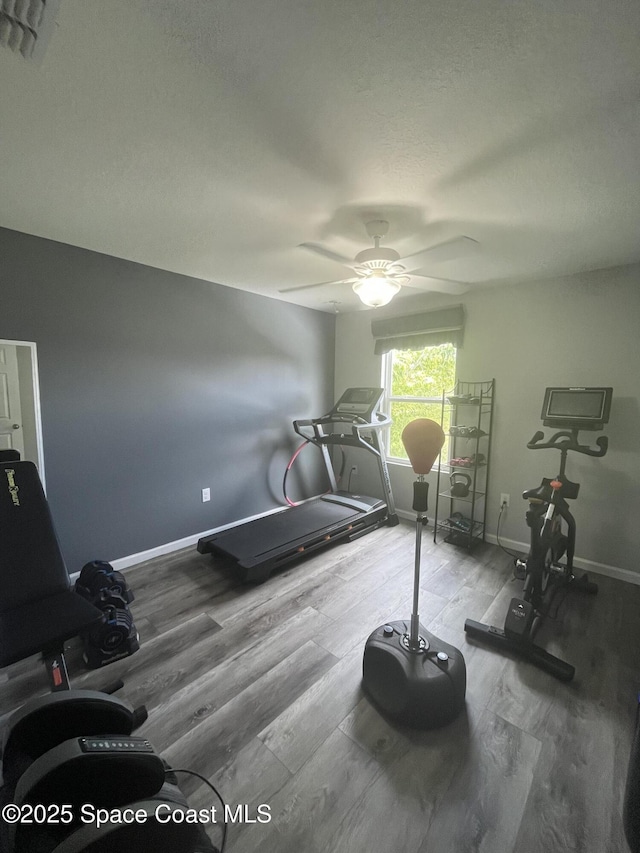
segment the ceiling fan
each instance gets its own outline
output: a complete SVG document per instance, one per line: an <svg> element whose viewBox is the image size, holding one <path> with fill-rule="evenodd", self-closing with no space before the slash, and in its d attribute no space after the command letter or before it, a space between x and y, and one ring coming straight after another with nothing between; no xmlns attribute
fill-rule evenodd
<svg viewBox="0 0 640 853"><path fill-rule="evenodd" d="M478 242L466 236L457 237L401 258L398 252L392 248L381 246L380 242L388 232L389 222L379 219L368 222L365 227L368 235L374 242L374 247L358 252L354 261L317 243L301 243L301 247L346 266L353 275L347 278L280 289L281 294L334 284L351 283L354 291L366 306L379 307L389 303L402 286L425 290L456 294L466 292L469 287L468 283L452 281L433 277L421 271L425 264L431 261L435 262L461 257L478 248Z"/></svg>

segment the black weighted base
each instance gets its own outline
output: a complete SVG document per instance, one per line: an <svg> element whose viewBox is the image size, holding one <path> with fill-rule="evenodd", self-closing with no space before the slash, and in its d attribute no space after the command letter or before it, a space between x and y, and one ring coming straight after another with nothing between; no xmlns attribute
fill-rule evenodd
<svg viewBox="0 0 640 853"><path fill-rule="evenodd" d="M461 651L441 640L420 626L421 650L416 652L408 648L409 622L390 622L377 628L366 641L363 663L363 688L374 704L386 716L401 724L420 729L436 728L452 721L465 707L466 667Z"/></svg>

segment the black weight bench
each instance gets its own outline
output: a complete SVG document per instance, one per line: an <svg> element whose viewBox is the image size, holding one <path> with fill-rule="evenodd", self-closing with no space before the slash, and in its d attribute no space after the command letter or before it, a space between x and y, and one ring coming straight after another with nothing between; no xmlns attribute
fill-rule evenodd
<svg viewBox="0 0 640 853"><path fill-rule="evenodd" d="M61 690L69 687L63 651L65 642L102 621L103 613L72 590L67 570L62 557L49 509L36 468L31 462L1 459L16 451L4 451L0 457L0 667L4 667L41 652L49 670L52 690Z"/></svg>
<svg viewBox="0 0 640 853"><path fill-rule="evenodd" d="M177 786L166 779L167 765L144 738L131 734L148 716L144 705L134 711L110 693L122 686L121 682L104 692L70 689L64 654L65 642L104 620L102 611L72 590L38 472L31 462L21 461L16 451L0 451L0 668L41 653L49 673L52 692L26 703L11 715L2 736L3 785L0 791L0 804L15 803L20 807L37 804L68 803L79 815L82 804L88 803L97 809L140 808L149 814L143 825L108 822L102 825L76 823L0 824L0 853L102 853L106 851L135 849L139 853L194 853L216 851L200 827L175 821L164 824L154 819L155 809L162 805L163 815L184 811L188 803Z"/></svg>

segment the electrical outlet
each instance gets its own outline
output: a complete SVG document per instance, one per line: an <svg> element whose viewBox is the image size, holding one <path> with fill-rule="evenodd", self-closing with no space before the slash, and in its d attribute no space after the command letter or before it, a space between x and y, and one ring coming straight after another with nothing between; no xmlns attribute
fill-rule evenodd
<svg viewBox="0 0 640 853"><path fill-rule="evenodd" d="M501 493L500 498L500 505L501 509L504 506L508 507L509 505L510 498L509 494L505 493Z"/></svg>
<svg viewBox="0 0 640 853"><path fill-rule="evenodd" d="M207 502L211 500L210 488L203 488L202 491L202 503Z"/></svg>

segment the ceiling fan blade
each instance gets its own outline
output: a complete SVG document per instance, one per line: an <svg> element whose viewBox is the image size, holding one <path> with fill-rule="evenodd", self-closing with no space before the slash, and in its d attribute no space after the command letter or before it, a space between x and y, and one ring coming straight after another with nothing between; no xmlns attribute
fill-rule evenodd
<svg viewBox="0 0 640 853"><path fill-rule="evenodd" d="M438 292L455 295L460 295L469 291L471 284L466 282L460 282L443 279L435 278L431 276L424 276L413 272L411 282L403 286L405 286L425 292Z"/></svg>
<svg viewBox="0 0 640 853"><path fill-rule="evenodd" d="M290 287L277 290L280 293L285 293L305 290L325 286L337 284L344 284L357 281L357 277L352 279L336 280L305 285Z"/></svg>
<svg viewBox="0 0 640 853"><path fill-rule="evenodd" d="M320 244L312 243L304 243L299 244L299 248L304 248L321 256L345 265L350 267L353 263L353 259L346 257L325 247Z"/></svg>
<svg viewBox="0 0 640 853"><path fill-rule="evenodd" d="M438 262L465 257L474 252L480 247L478 241L466 236L456 237L415 253L397 261L407 267L407 261L410 267L409 272L413 269L420 269L425 263Z"/></svg>

